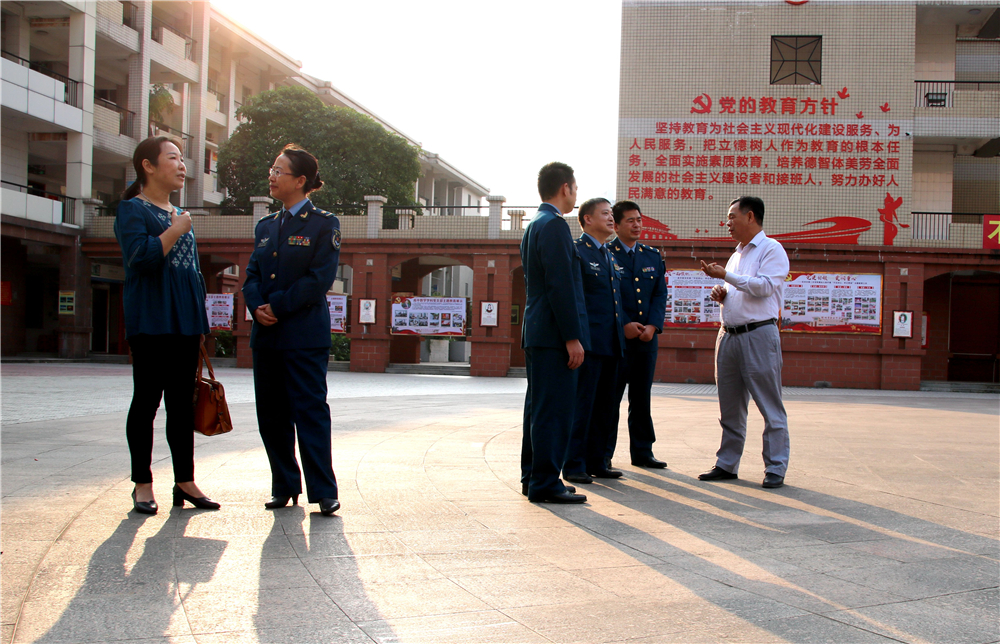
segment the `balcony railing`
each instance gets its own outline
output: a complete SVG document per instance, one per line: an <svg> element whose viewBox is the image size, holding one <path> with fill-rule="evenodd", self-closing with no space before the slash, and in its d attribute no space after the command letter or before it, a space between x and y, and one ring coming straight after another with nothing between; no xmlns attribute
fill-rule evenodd
<svg viewBox="0 0 1000 644"><path fill-rule="evenodd" d="M150 120L149 125L150 136L157 136L165 133L180 139L182 142L182 152L185 158L191 158L190 153L190 147L191 135L176 129L157 121Z"/></svg>
<svg viewBox="0 0 1000 644"><path fill-rule="evenodd" d="M135 4L126 0L120 0L123 7L123 25L137 31L139 30L138 21L138 9Z"/></svg>
<svg viewBox="0 0 1000 644"><path fill-rule="evenodd" d="M917 246L926 245L934 246L933 242L958 242L962 248L976 248L981 247L982 239L982 229L984 214L935 212L912 212L912 229L911 236Z"/></svg>
<svg viewBox="0 0 1000 644"><path fill-rule="evenodd" d="M194 41L191 37L163 20L153 17L152 20L152 39L176 54L189 60L193 60Z"/></svg>
<svg viewBox="0 0 1000 644"><path fill-rule="evenodd" d="M64 102L78 108L82 106L79 101L79 82L56 72L55 72L38 62L33 62L22 58L10 52L4 50L0 52L3 58L10 60L39 73L43 74L63 83L65 95Z"/></svg>
<svg viewBox="0 0 1000 644"><path fill-rule="evenodd" d="M207 92L212 95L217 99L218 103L218 107L217 111L227 114L228 110L227 95L222 93L217 90L213 89L207 89Z"/></svg>
<svg viewBox="0 0 1000 644"><path fill-rule="evenodd" d="M954 97L955 91L1000 91L1000 82L962 81L925 81L917 80L915 84L915 107L942 108L949 108L954 107Z"/></svg>
<svg viewBox="0 0 1000 644"><path fill-rule="evenodd" d="M0 184L4 188L15 190L22 193L26 193L30 196L38 197L58 202L62 204L62 223L74 224L75 210L76 199L56 193L52 193L29 186L22 185L3 180Z"/></svg>
<svg viewBox="0 0 1000 644"><path fill-rule="evenodd" d="M135 117L134 113L109 101L95 97L95 104L117 113L119 118L119 128L118 133L127 136L132 136Z"/></svg>

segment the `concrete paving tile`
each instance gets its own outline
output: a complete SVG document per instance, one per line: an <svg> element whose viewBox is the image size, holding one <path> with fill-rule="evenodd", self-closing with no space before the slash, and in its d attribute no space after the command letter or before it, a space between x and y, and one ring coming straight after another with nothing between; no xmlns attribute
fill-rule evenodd
<svg viewBox="0 0 1000 644"><path fill-rule="evenodd" d="M835 610L882 604L889 604L906 600L900 595L865 587L819 573L791 576L772 581L750 580L737 580L733 581L735 587L766 597L809 612L823 613Z"/></svg>
<svg viewBox="0 0 1000 644"><path fill-rule="evenodd" d="M928 605L941 607L961 614L986 617L1000 623L1000 589L994 587L981 590L944 595L923 600Z"/></svg>
<svg viewBox="0 0 1000 644"><path fill-rule="evenodd" d="M668 564L646 565L639 564L620 568L584 569L574 571L574 574L619 597L643 601L658 599L665 601L675 601L691 599L700 595L723 591L730 588L708 578Z"/></svg>
<svg viewBox="0 0 1000 644"><path fill-rule="evenodd" d="M453 581L492 607L502 609L514 607L567 604L587 601L604 598L613 599L614 595L575 575L563 571L553 570L511 574L499 574L453 577Z"/></svg>
<svg viewBox="0 0 1000 644"><path fill-rule="evenodd" d="M170 552L172 557L178 561L185 560L218 561L222 556L240 558L275 559L294 558L298 556L285 534L279 531L275 531L268 534L255 534L215 539L195 539L183 537L170 539ZM220 555L220 543L223 547Z"/></svg>
<svg viewBox="0 0 1000 644"><path fill-rule="evenodd" d="M898 538L876 540L847 543L843 544L849 548L861 552L869 553L879 557L902 562L912 562L935 559L942 559L954 557L957 553L951 548L925 544Z"/></svg>
<svg viewBox="0 0 1000 644"><path fill-rule="evenodd" d="M554 570L555 566L527 550L519 549L469 551L444 554L427 554L421 555L423 561L449 577L465 575L511 574L524 572Z"/></svg>
<svg viewBox="0 0 1000 644"><path fill-rule="evenodd" d="M773 548L823 545L830 542L799 532L772 531L746 527L735 523L725 530L709 530L697 529L693 530L694 534L711 542L726 544L748 550L759 550Z"/></svg>
<svg viewBox="0 0 1000 644"><path fill-rule="evenodd" d="M759 622L752 622L735 625L728 624L708 630L688 631L676 634L669 634L659 639L655 637L627 640L631 644L653 644L657 642L671 643L722 642L732 642L736 644L783 644L789 642L805 644L827 644L831 642L839 642L855 644L890 644L898 641L862 629L856 628L816 615L804 615Z"/></svg>
<svg viewBox="0 0 1000 644"><path fill-rule="evenodd" d="M169 566L151 566L139 565L129 569L122 566L99 566L79 565L63 566L46 563L41 566L33 580L26 601L51 602L67 601L75 597L103 596L114 597L140 594L161 595L173 593L176 589L175 577Z"/></svg>
<svg viewBox="0 0 1000 644"><path fill-rule="evenodd" d="M354 622L371 621L394 618L426 616L484 610L489 608L486 604L450 580L446 579L432 579L399 583L363 583L358 579L346 578L332 585L324 585L323 589Z"/></svg>
<svg viewBox="0 0 1000 644"><path fill-rule="evenodd" d="M52 543L45 540L17 540L9 537L4 533L0 542L0 561L4 566L15 564L37 564L44 556Z"/></svg>
<svg viewBox="0 0 1000 644"><path fill-rule="evenodd" d="M317 517L313 514L306 514L302 508L287 508L274 511L274 516L286 534L314 534L322 532L335 532L344 533L389 531L380 518L366 509L355 505L343 505L341 510L333 517Z"/></svg>
<svg viewBox="0 0 1000 644"><path fill-rule="evenodd" d="M859 542L885 539L883 534L868 528L848 523L837 522L817 525L795 527L795 531L831 543Z"/></svg>
<svg viewBox="0 0 1000 644"><path fill-rule="evenodd" d="M313 623L307 627L263 628L247 631L231 631L219 633L196 634L197 644L327 644L331 643L342 644L372 644L372 639L358 626L350 622L341 624L327 624L322 614L316 614Z"/></svg>
<svg viewBox="0 0 1000 644"><path fill-rule="evenodd" d="M397 583L444 578L443 574L429 563L419 556L413 554L381 555L322 557L312 557L301 560L315 582L322 586L335 586L346 579L356 579L363 584Z"/></svg>
<svg viewBox="0 0 1000 644"><path fill-rule="evenodd" d="M112 602L110 610L106 596L75 597L67 602L54 603L50 601L25 602L14 643L42 641L47 642L108 642L120 640L139 640L153 636L169 637L190 635L188 624L178 596L174 593L163 595L140 595L130 596L128 602Z"/></svg>
<svg viewBox="0 0 1000 644"><path fill-rule="evenodd" d="M588 545L581 547L569 547L551 546L531 548L527 550L560 569L571 570L624 567L639 564L659 564L660 560L623 545L615 546L599 543L595 545Z"/></svg>
<svg viewBox="0 0 1000 644"><path fill-rule="evenodd" d="M865 607L847 611L827 612L825 616L843 623L905 641L917 641L960 643L977 643L995 640L1000 636L1000 623L995 612L987 612L977 615L959 613L932 603L928 600L916 600L899 603Z"/></svg>
<svg viewBox="0 0 1000 644"><path fill-rule="evenodd" d="M457 530L440 530L403 531L395 532L394 536L413 551L419 554L435 554L485 550L498 550L515 549L516 545L494 531L483 529Z"/></svg>
<svg viewBox="0 0 1000 644"><path fill-rule="evenodd" d="M414 644L466 644L473 642L480 644L533 644L551 641L532 631L498 611L478 611L466 613L364 622L359 625L378 644L395 644L399 642Z"/></svg>
<svg viewBox="0 0 1000 644"><path fill-rule="evenodd" d="M15 626L12 624L4 623L0 625L0 641L7 642L11 642L14 636Z"/></svg>
<svg viewBox="0 0 1000 644"><path fill-rule="evenodd" d="M176 577L183 583L194 585L203 590L228 588L248 590L253 589L300 588L316 586L316 582L299 559L266 559L227 556L216 562L205 562L193 559L180 560L175 562Z"/></svg>
<svg viewBox="0 0 1000 644"><path fill-rule="evenodd" d="M14 623L21 608L21 603L31 585L36 566L32 564L7 564L5 561L0 569L0 607L0 623Z"/></svg>
<svg viewBox="0 0 1000 644"><path fill-rule="evenodd" d="M854 544L824 544L820 545L802 546L786 548L774 548L757 551L770 558L790 563L800 567L803 571L824 572L841 569L865 567L887 563L887 558L853 547ZM862 542L866 544L878 543L880 542Z"/></svg>
<svg viewBox="0 0 1000 644"><path fill-rule="evenodd" d="M825 574L864 586L902 595L910 599L922 599L939 595L993 587L997 585L997 562L975 556L907 563L894 563L863 568L832 571Z"/></svg>
<svg viewBox="0 0 1000 644"><path fill-rule="evenodd" d="M196 587L184 594L184 611L190 624L191 632L199 634L248 631L280 625L287 627L306 627L318 621L325 625L346 624L350 622L343 613L318 586L308 588L272 588L264 589L202 588Z"/></svg>
<svg viewBox="0 0 1000 644"><path fill-rule="evenodd" d="M581 530L577 527L565 525L557 527L547 528L517 528L497 531L502 537L521 547L527 548L550 547L560 547L570 549L598 547L602 542L597 536Z"/></svg>
<svg viewBox="0 0 1000 644"><path fill-rule="evenodd" d="M294 534L286 536L299 558L320 557L372 555L389 554L405 554L409 552L408 548L391 533L356 533L344 534L322 532L314 534L298 535Z"/></svg>

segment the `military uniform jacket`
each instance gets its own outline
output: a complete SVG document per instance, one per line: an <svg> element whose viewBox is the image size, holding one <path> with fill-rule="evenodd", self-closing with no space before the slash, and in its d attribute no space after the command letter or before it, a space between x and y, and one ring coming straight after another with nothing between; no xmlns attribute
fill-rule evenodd
<svg viewBox="0 0 1000 644"><path fill-rule="evenodd" d="M280 212L267 215L258 222L255 231L255 247L246 270L246 277L242 290L248 307L254 318L251 334L251 348L294 349L331 347L329 310L326 297L337 272L341 239L339 221L333 214L317 208L308 200L286 224L279 234ZM269 303L278 322L270 327L256 323L256 309Z"/></svg>
<svg viewBox="0 0 1000 644"><path fill-rule="evenodd" d="M525 231L519 248L524 274L526 297L522 331L522 348L541 347L565 349L565 343L574 339L579 340L586 351L590 348L589 329L578 256L568 225L553 205L543 203Z"/></svg>
<svg viewBox="0 0 1000 644"><path fill-rule="evenodd" d="M580 261L579 263L590 331L590 352L603 356L620 357L624 356L625 342L623 327L624 316L621 304L620 270L614 257L609 251L606 257L590 238L584 234L575 242Z"/></svg>
<svg viewBox="0 0 1000 644"><path fill-rule="evenodd" d="M635 321L643 325L651 324L656 327L658 333L662 333L667 297L665 278L665 266L660 254L655 248L636 242L633 257L629 258L626 249L617 238L608 245L621 268L622 305L625 316L625 324ZM639 350L654 351L657 347L657 338L645 343L637 338L626 342L628 350Z"/></svg>

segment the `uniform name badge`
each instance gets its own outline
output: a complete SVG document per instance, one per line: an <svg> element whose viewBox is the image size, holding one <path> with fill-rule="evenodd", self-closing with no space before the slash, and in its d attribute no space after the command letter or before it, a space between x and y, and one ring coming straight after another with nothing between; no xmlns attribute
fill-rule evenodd
<svg viewBox="0 0 1000 644"><path fill-rule="evenodd" d="M307 247L311 245L311 238L302 236L290 236L288 239L288 244L292 246L302 246Z"/></svg>
<svg viewBox="0 0 1000 644"><path fill-rule="evenodd" d="M269 237L266 237L261 239L257 246L259 248L265 247L269 241Z"/></svg>

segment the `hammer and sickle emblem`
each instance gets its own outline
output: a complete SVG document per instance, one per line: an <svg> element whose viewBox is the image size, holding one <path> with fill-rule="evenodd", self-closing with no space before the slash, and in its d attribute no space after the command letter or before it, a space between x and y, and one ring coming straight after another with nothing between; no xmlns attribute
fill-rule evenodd
<svg viewBox="0 0 1000 644"><path fill-rule="evenodd" d="M708 94L702 94L692 99L695 106L691 107L690 112L697 114L705 114L711 112L712 100Z"/></svg>

